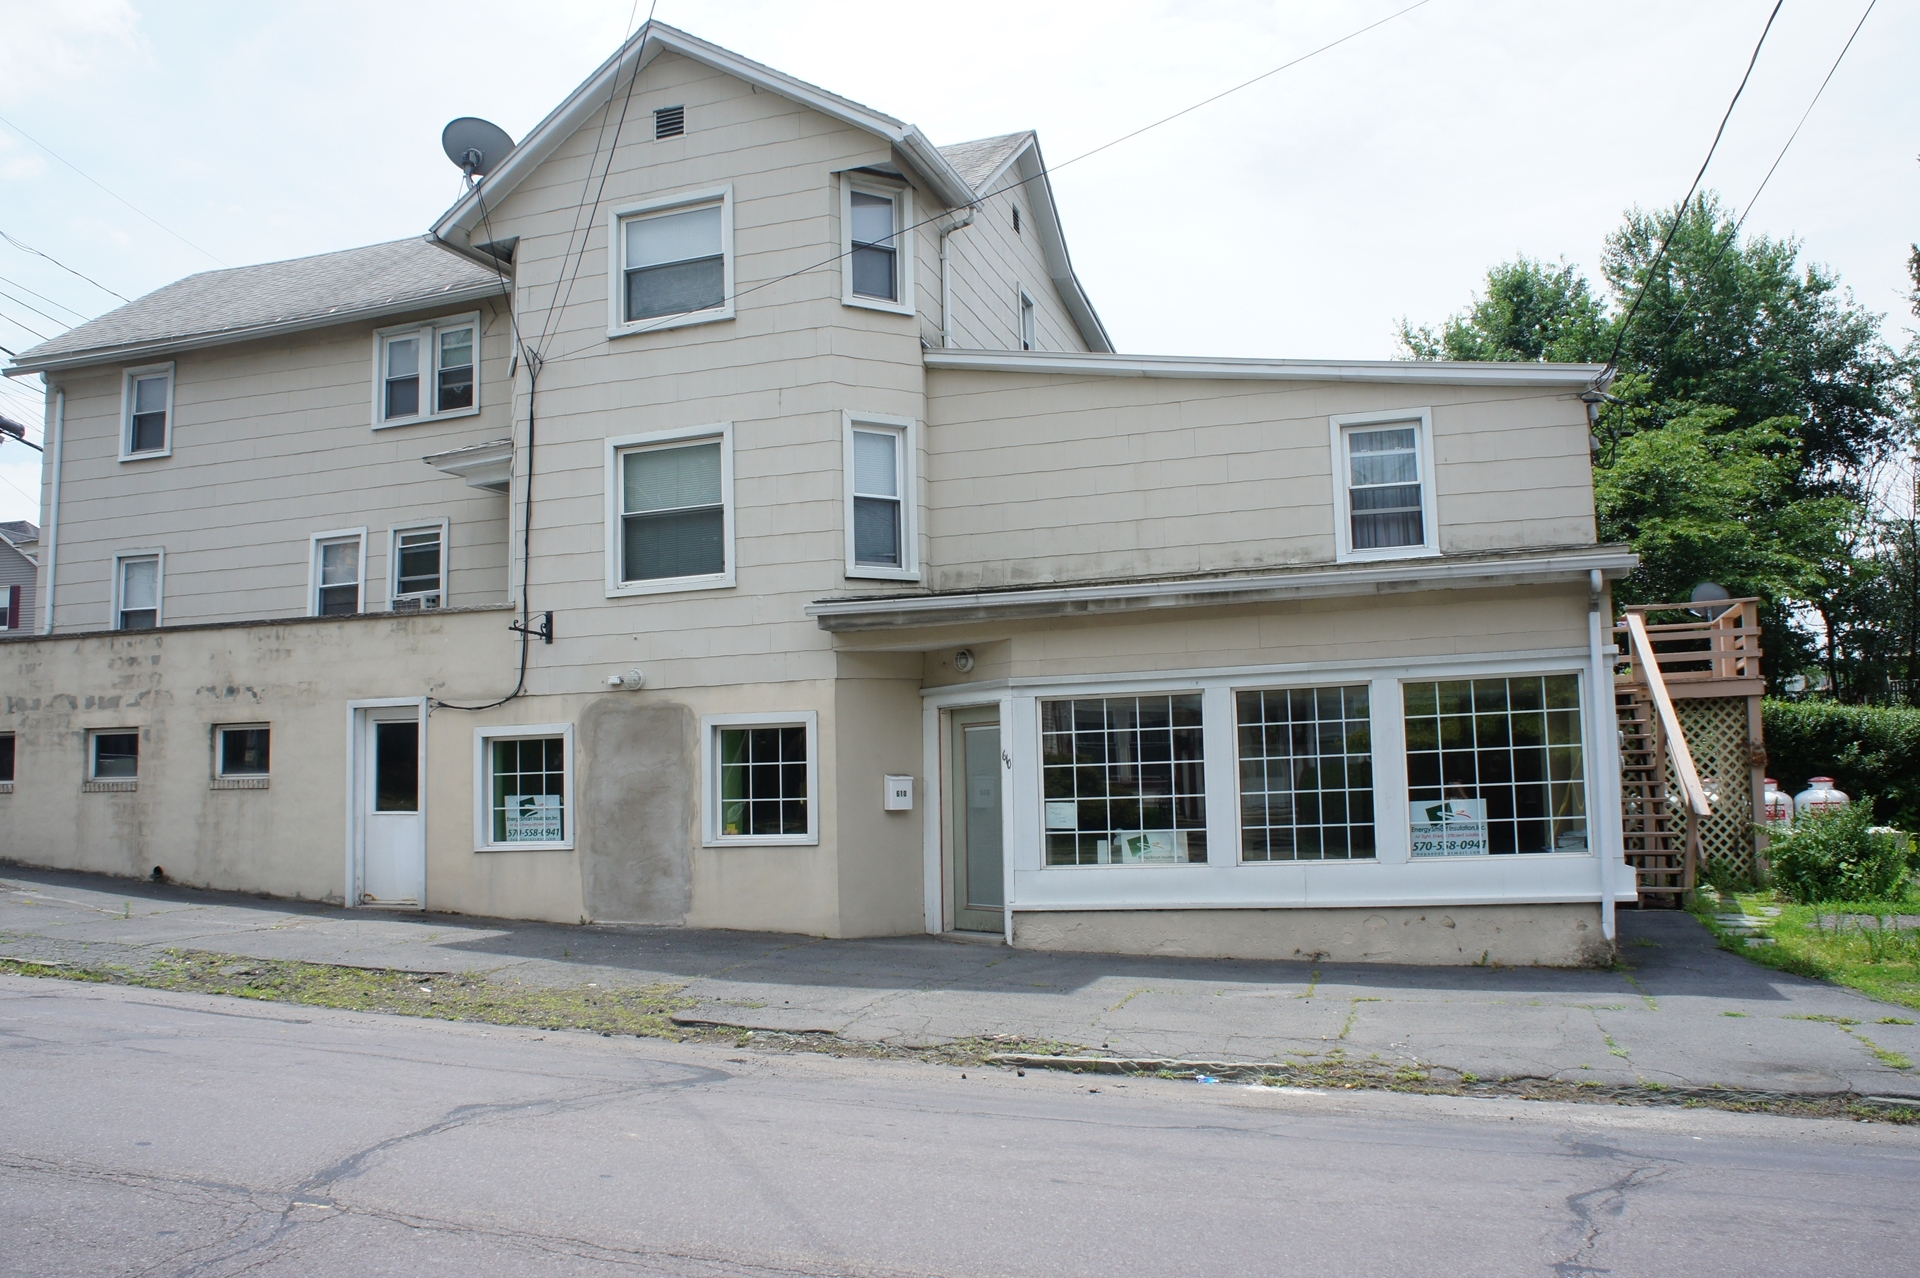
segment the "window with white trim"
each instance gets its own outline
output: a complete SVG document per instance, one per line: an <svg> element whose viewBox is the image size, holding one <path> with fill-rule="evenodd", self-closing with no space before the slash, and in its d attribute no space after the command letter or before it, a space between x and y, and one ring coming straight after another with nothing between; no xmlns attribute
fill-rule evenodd
<svg viewBox="0 0 1920 1278"><path fill-rule="evenodd" d="M161 456L170 454L174 391L174 365L166 364L126 370L123 386L122 458Z"/></svg>
<svg viewBox="0 0 1920 1278"><path fill-rule="evenodd" d="M895 419L866 419L849 415L846 440L848 576L917 579L914 507L914 443L911 423Z"/></svg>
<svg viewBox="0 0 1920 1278"><path fill-rule="evenodd" d="M614 512L617 525L612 551L616 565L610 589L695 587L727 583L731 568L730 469L724 433L613 449Z"/></svg>
<svg viewBox="0 0 1920 1278"><path fill-rule="evenodd" d="M1555 674L1404 683L1406 754L1414 857L1587 851L1588 836L1579 675Z"/></svg>
<svg viewBox="0 0 1920 1278"><path fill-rule="evenodd" d="M1376 855L1373 804L1372 753L1368 684L1236 692L1242 861L1261 862L1374 859Z"/></svg>
<svg viewBox="0 0 1920 1278"><path fill-rule="evenodd" d="M1019 319L1019 334L1020 346L1023 351L1030 351L1037 348L1037 329L1036 306L1032 297L1023 288L1018 295Z"/></svg>
<svg viewBox="0 0 1920 1278"><path fill-rule="evenodd" d="M436 609L445 606L446 524L442 522L430 525L394 528L390 550L391 606L395 611L415 611Z"/></svg>
<svg viewBox="0 0 1920 1278"><path fill-rule="evenodd" d="M618 219L621 271L621 322L626 324L701 316L726 309L729 293L727 212L724 199L712 199L689 205L637 213Z"/></svg>
<svg viewBox="0 0 1920 1278"><path fill-rule="evenodd" d="M116 561L116 603L114 628L120 630L152 630L160 624L161 576L161 557L157 554L120 556Z"/></svg>
<svg viewBox="0 0 1920 1278"><path fill-rule="evenodd" d="M907 230L912 224L911 193L907 186L851 175L843 175L842 204L843 301L847 304L904 313L912 313L912 242Z"/></svg>
<svg viewBox="0 0 1920 1278"><path fill-rule="evenodd" d="M1431 411L1421 408L1330 417L1335 502L1337 558L1346 562L1438 554Z"/></svg>
<svg viewBox="0 0 1920 1278"><path fill-rule="evenodd" d="M477 313L442 319L419 325L381 329L376 335L375 426L396 425L474 413L479 404L477 371L480 325Z"/></svg>
<svg viewBox="0 0 1920 1278"><path fill-rule="evenodd" d="M1168 865L1207 862L1206 786L1201 692L1169 694L1041 700L1044 865Z"/></svg>
<svg viewBox="0 0 1920 1278"><path fill-rule="evenodd" d="M100 781L138 779L139 735L138 730L104 729L91 732L89 742L89 780Z"/></svg>
<svg viewBox="0 0 1920 1278"><path fill-rule="evenodd" d="M817 842L817 715L809 712L788 717L750 714L709 716L702 722L706 738L706 836L709 843L789 844Z"/></svg>
<svg viewBox="0 0 1920 1278"><path fill-rule="evenodd" d="M349 615L362 611L362 593L365 533L316 536L313 540L313 597L309 603L314 616Z"/></svg>
<svg viewBox="0 0 1920 1278"><path fill-rule="evenodd" d="M476 795L481 799L476 817L476 850L560 849L573 847L572 728L568 724L482 729L476 731Z"/></svg>
<svg viewBox="0 0 1920 1278"><path fill-rule="evenodd" d="M16 737L13 732L0 733L0 783L11 786L15 779L16 753Z"/></svg>
<svg viewBox="0 0 1920 1278"><path fill-rule="evenodd" d="M270 727L266 724L237 724L215 726L214 759L215 776L220 779L263 778L270 776Z"/></svg>

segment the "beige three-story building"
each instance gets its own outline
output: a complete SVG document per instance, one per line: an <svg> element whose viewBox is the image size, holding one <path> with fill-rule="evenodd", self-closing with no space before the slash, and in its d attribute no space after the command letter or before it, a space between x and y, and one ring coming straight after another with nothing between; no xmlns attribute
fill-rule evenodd
<svg viewBox="0 0 1920 1278"><path fill-rule="evenodd" d="M1165 358L1118 355L1075 276L1033 134L937 147L911 126L655 23L626 44L419 238L184 279L22 354L6 372L45 380L48 442L33 625L0 640L0 858L369 906L857 935L981 932L1030 946L1209 955L1576 963L1603 954L1634 879L1622 861L1606 586L1633 558L1596 540L1587 407L1600 369L1584 366Z"/></svg>

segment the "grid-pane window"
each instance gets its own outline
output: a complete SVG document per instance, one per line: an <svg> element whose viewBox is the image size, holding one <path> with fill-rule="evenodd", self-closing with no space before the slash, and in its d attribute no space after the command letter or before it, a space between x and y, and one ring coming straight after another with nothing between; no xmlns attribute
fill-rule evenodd
<svg viewBox="0 0 1920 1278"><path fill-rule="evenodd" d="M721 727L716 731L718 760L718 833L721 838L764 836L803 836L809 834L807 730L803 724L772 726Z"/></svg>
<svg viewBox="0 0 1920 1278"><path fill-rule="evenodd" d="M1239 692L1237 696L1242 850L1243 861L1270 861L1371 859L1375 856L1369 693L1367 685Z"/></svg>
<svg viewBox="0 0 1920 1278"><path fill-rule="evenodd" d="M128 453L164 451L167 446L167 426L170 373L135 376L132 380L128 444Z"/></svg>
<svg viewBox="0 0 1920 1278"><path fill-rule="evenodd" d="M218 768L217 775L223 777L265 777L270 773L270 729L263 725L246 726L224 726L218 729L217 756Z"/></svg>
<svg viewBox="0 0 1920 1278"><path fill-rule="evenodd" d="M384 403L383 416L388 419L411 417L420 413L421 338L418 334L386 340L385 347Z"/></svg>
<svg viewBox="0 0 1920 1278"><path fill-rule="evenodd" d="M1045 844L1046 865L1171 864L1207 861L1202 695L1186 694L1052 700L1041 702Z"/></svg>
<svg viewBox="0 0 1920 1278"><path fill-rule="evenodd" d="M891 301L898 300L898 282L896 240L896 200L887 196L856 190L851 193L852 292L857 295Z"/></svg>
<svg viewBox="0 0 1920 1278"><path fill-rule="evenodd" d="M439 607L442 601L443 539L441 528L400 531L395 538L394 590L396 607Z"/></svg>
<svg viewBox="0 0 1920 1278"><path fill-rule="evenodd" d="M97 780L132 779L137 777L139 737L137 732L96 732L92 738L91 777Z"/></svg>
<svg viewBox="0 0 1920 1278"><path fill-rule="evenodd" d="M317 594L315 605L315 615L347 615L360 612L361 546L359 537L320 541L316 548L317 562L316 569Z"/></svg>
<svg viewBox="0 0 1920 1278"><path fill-rule="evenodd" d="M853 433L854 493L853 501L855 565L896 568L903 564L902 546L901 433L888 430L856 429Z"/></svg>
<svg viewBox="0 0 1920 1278"><path fill-rule="evenodd" d="M723 574L726 564L722 445L717 439L688 445L632 451L621 455L622 580L628 582Z"/></svg>
<svg viewBox="0 0 1920 1278"><path fill-rule="evenodd" d="M495 844L558 843L568 838L565 805L566 753L564 736L490 740L488 750L491 840Z"/></svg>
<svg viewBox="0 0 1920 1278"><path fill-rule="evenodd" d="M1409 683L1404 686L1409 798L1416 832L1457 822L1469 830L1484 822L1485 851L1496 854L1586 850L1588 846L1579 677L1567 674ZM1476 850L1470 837L1462 850Z"/></svg>
<svg viewBox="0 0 1920 1278"><path fill-rule="evenodd" d="M11 733L0 733L0 782L12 783L15 778L15 764L16 736Z"/></svg>
<svg viewBox="0 0 1920 1278"><path fill-rule="evenodd" d="M119 609L115 628L122 630L139 630L152 629L157 625L160 587L159 560L157 556L145 556L119 560Z"/></svg>
<svg viewBox="0 0 1920 1278"><path fill-rule="evenodd" d="M1425 538L1417 424L1408 423L1373 429L1354 429L1347 432L1351 542L1353 550L1423 546Z"/></svg>
<svg viewBox="0 0 1920 1278"><path fill-rule="evenodd" d="M623 224L626 321L695 312L720 307L724 302L724 261L721 205L715 205L627 219Z"/></svg>
<svg viewBox="0 0 1920 1278"><path fill-rule="evenodd" d="M436 381L436 412L446 412L473 407L474 401L474 328L470 326L437 330Z"/></svg>

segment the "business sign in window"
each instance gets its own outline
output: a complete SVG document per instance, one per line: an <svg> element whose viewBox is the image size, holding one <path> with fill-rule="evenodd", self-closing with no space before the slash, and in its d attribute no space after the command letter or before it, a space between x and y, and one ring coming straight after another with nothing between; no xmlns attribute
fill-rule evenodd
<svg viewBox="0 0 1920 1278"><path fill-rule="evenodd" d="M1488 855L1490 851L1486 801L1479 799L1448 799L1437 802L1416 803L1412 806L1411 853L1412 858L1426 858Z"/></svg>
<svg viewBox="0 0 1920 1278"><path fill-rule="evenodd" d="M505 843L542 843L563 841L562 796L551 794L509 795L505 801Z"/></svg>

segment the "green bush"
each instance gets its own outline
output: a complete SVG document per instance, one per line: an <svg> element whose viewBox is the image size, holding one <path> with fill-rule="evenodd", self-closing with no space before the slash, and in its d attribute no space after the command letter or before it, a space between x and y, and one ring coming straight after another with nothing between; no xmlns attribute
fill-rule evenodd
<svg viewBox="0 0 1920 1278"><path fill-rule="evenodd" d="M1772 840L1767 853L1776 887L1797 903L1808 904L1815 902L1885 900L1902 894L1907 872L1906 855L1894 837L1870 832L1874 807L1869 799L1838 809L1797 817L1790 828Z"/></svg>
<svg viewBox="0 0 1920 1278"><path fill-rule="evenodd" d="M1790 795L1799 792L1813 775L1832 776L1840 789L1855 799L1872 798L1886 823L1906 831L1920 831L1920 709L1845 705L1821 701L1796 702L1768 699L1763 710L1767 771Z"/></svg>

